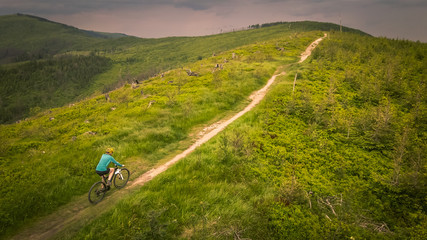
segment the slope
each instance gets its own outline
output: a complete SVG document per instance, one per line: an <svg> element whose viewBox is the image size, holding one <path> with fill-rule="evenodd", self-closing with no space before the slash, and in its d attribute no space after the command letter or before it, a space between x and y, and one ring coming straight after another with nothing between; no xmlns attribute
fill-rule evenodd
<svg viewBox="0 0 427 240"><path fill-rule="evenodd" d="M105 212L127 194L131 193L131 190L145 184L156 176L165 171L172 165L192 152L198 147L209 140L220 132L226 127L256 106L264 97L270 87L278 76L286 73L282 72L271 77L263 88L253 93L248 97L252 101L241 111L227 120L223 119L206 128L198 134L199 139L194 144L184 151L174 157L166 163L145 173L133 181L126 189L127 191L114 192L114 195L108 198L108 203L100 204L96 206L87 206L86 197L82 197L78 202L74 202L57 212L47 217L20 234L14 237L14 239L30 238L33 239L47 239L51 238L60 232L70 232L70 229L75 229L79 226L83 226L83 218L85 225L93 219ZM303 62L311 53L321 40L326 37L326 33L323 38L319 38L308 47L301 56L299 63ZM205 129L210 129L207 132Z"/></svg>
<svg viewBox="0 0 427 240"><path fill-rule="evenodd" d="M189 134L195 131L204 124L214 121L245 102L250 93L264 84L280 62L295 62L299 55L312 40L324 34L319 32L297 33L285 34L281 38L261 44L250 45L199 61L186 67L199 75L190 77L183 69L177 69L138 84L128 85L109 93L107 97L101 95L69 106L40 113L35 117L17 124L0 126L1 151L0 162L5 177L1 178L2 184L1 195L2 233L14 232L20 226L27 224L69 202L73 196L81 196L97 178L93 171L93 166L105 147L111 145L117 149L117 160L122 160L138 175L159 164L167 157L190 145L193 138ZM28 188L28 181L33 183Z"/></svg>
<svg viewBox="0 0 427 240"><path fill-rule="evenodd" d="M107 235L114 238L131 239L418 239L425 239L427 222L425 201L427 180L426 141L427 120L425 86L427 45L415 42L363 37L351 34L329 33L309 59L301 64L290 66L285 77L280 77L261 104L232 124L223 132L174 165L161 175L146 184L133 195L119 202L114 208L78 232L70 232L61 239L97 238Z"/></svg>

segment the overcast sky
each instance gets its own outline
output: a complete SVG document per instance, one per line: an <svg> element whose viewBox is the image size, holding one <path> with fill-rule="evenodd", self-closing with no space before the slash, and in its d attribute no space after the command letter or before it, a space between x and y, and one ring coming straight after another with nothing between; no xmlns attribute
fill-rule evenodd
<svg viewBox="0 0 427 240"><path fill-rule="evenodd" d="M427 42L427 0L0 0L0 15L20 13L35 15L82 29L106 32L124 33L129 35L148 38L174 36L195 36L215 34L225 31L237 30L250 25L281 21L301 21L305 20L331 22L358 29L375 36L382 36L395 39L407 39L416 41Z"/></svg>

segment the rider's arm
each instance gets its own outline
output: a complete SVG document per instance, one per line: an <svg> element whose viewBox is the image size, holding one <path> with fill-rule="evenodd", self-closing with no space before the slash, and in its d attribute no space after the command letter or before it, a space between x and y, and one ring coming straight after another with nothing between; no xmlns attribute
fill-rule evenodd
<svg viewBox="0 0 427 240"><path fill-rule="evenodd" d="M119 163L111 156L111 161L115 164L121 167L123 167L123 165Z"/></svg>

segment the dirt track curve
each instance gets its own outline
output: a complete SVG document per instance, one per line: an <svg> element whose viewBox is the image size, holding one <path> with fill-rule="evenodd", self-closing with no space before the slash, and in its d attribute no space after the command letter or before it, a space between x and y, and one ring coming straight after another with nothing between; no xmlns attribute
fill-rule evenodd
<svg viewBox="0 0 427 240"><path fill-rule="evenodd" d="M37 240L40 239L49 239L54 237L61 232L72 232L76 231L94 219L102 213L107 211L117 203L121 199L129 193L138 189L137 187L141 186L166 170L175 163L186 156L198 147L209 140L223 130L227 126L253 108L263 99L269 88L274 82L276 77L285 73L283 72L272 76L263 88L255 92L249 97L252 101L241 111L227 120L222 120L206 128L199 134L200 138L192 145L187 149L166 163L143 174L129 184L126 188L119 191L114 191L103 201L95 205L91 205L87 199L87 195L81 196L75 200L61 208L55 212L37 221L23 230L11 239L25 239ZM307 59L311 54L312 50L328 35L325 33L324 37L318 39L309 45L305 51L301 54L300 63Z"/></svg>

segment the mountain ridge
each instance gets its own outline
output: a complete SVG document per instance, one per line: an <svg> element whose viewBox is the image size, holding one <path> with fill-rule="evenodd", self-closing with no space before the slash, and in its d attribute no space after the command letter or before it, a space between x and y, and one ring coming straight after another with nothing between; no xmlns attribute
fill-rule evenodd
<svg viewBox="0 0 427 240"><path fill-rule="evenodd" d="M44 18L32 15L17 13L18 14L0 16L0 30L2 33L0 36L0 63L10 62L13 57L18 57L26 51L34 54L42 48L50 55L66 51L85 49L89 47L93 49L97 47L93 45L105 42L99 40L108 40L122 38L126 38L151 39L130 36L122 33L109 33L80 29L66 24L60 23ZM297 22L283 22L267 23L249 26L248 30L253 29L270 27L280 25L286 25L293 28L308 31L315 30L326 31L330 30L352 32L364 35L370 35L359 30L346 27L331 23L325 23L309 21L301 21ZM209 37L227 33L222 33L205 36L179 37L173 37L155 38L157 39L178 38ZM66 35L60 38L54 36L50 36L55 33L63 33ZM67 43L57 47L50 45L54 45L59 41L63 41ZM84 44L79 44L79 42L84 42Z"/></svg>
<svg viewBox="0 0 427 240"><path fill-rule="evenodd" d="M317 29L339 30L339 26L329 23L308 22L276 23L242 31L195 37L173 37L154 39L148 39L83 30L35 16L18 14L0 17L0 62L10 64L0 64L0 71L4 79L0 84L0 123L11 123L35 114L41 110L65 105L95 94L105 93L127 83L131 83L136 80L141 82L155 75L213 55L231 49L255 42L278 38L283 34L310 31ZM344 31L362 33L355 30L344 28ZM76 66L85 62L85 66Z"/></svg>

